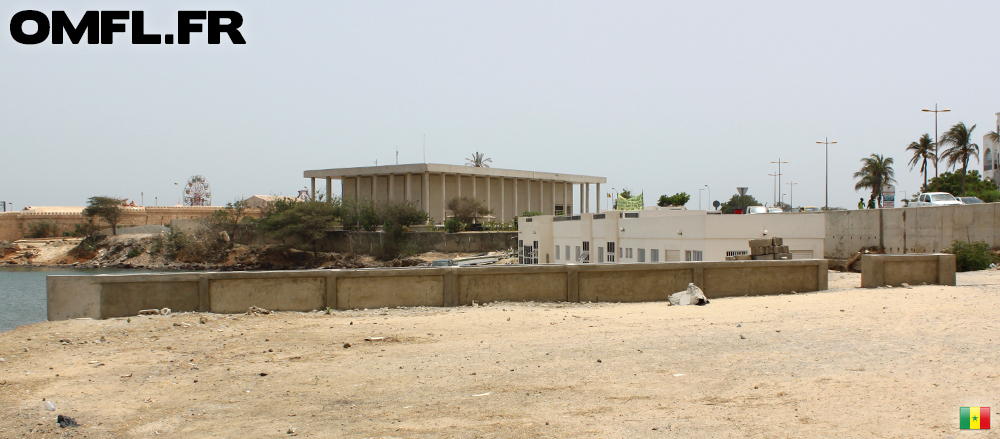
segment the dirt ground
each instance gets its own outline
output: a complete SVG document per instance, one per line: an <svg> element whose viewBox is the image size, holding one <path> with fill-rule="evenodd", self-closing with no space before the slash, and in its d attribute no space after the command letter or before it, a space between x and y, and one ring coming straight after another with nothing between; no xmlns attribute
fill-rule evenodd
<svg viewBox="0 0 1000 439"><path fill-rule="evenodd" d="M1000 412L1000 356L992 337L1000 337L1000 271L960 274L958 287L924 286L862 290L858 274L830 273L830 291L806 294L718 299L703 307L671 307L664 303L615 304L499 303L479 307L386 309L321 313L278 313L264 316L197 314L38 323L0 334L0 403L6 415L0 418L0 437L152 437L185 438L217 437L406 438L470 437L589 438L799 438L874 437L997 437L995 431L963 432L958 429L959 406L990 406ZM58 414L74 417L81 426L61 430L55 423ZM53 403L56 411L45 410L43 399Z"/></svg>

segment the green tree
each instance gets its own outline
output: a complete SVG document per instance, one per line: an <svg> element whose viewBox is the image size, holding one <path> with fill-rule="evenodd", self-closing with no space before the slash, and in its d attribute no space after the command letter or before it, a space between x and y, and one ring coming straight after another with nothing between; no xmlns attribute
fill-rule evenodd
<svg viewBox="0 0 1000 439"><path fill-rule="evenodd" d="M248 217L249 206L246 200L237 200L226 204L223 208L216 210L208 220L209 229L215 232L226 231L232 239L235 239L239 231L251 232L256 223L252 218Z"/></svg>
<svg viewBox="0 0 1000 439"><path fill-rule="evenodd" d="M483 205L479 200L467 197L456 197L447 203L447 208L452 211L453 217L468 225L474 224L476 219L490 214L492 211Z"/></svg>
<svg viewBox="0 0 1000 439"><path fill-rule="evenodd" d="M489 158L485 158L485 155L483 153L475 152L467 161L466 166L481 167L489 167L488 163L493 161Z"/></svg>
<svg viewBox="0 0 1000 439"><path fill-rule="evenodd" d="M685 192L681 192L668 197L667 195L661 195L658 200L657 205L661 207L672 206L684 206L690 199L692 197Z"/></svg>
<svg viewBox="0 0 1000 439"><path fill-rule="evenodd" d="M384 224L385 220L382 215L381 209L374 200L366 198L352 198L344 199L341 203L340 216L344 230L353 231L360 230L375 231Z"/></svg>
<svg viewBox="0 0 1000 439"><path fill-rule="evenodd" d="M88 199L88 205L83 209L83 214L88 217L102 219L110 225L112 230L112 235L116 235L118 226L124 215L122 207L123 199L105 196L96 196Z"/></svg>
<svg viewBox="0 0 1000 439"><path fill-rule="evenodd" d="M997 189L996 183L989 178L983 179L977 170L971 170L965 177L967 195L977 197L987 202L991 202L1000 201L1000 193ZM937 177L931 178L929 182L922 187L922 192L930 191L930 188L937 188L935 191L947 192L953 194L960 193L963 179L960 171L955 173L947 172L941 174Z"/></svg>
<svg viewBox="0 0 1000 439"><path fill-rule="evenodd" d="M967 173L968 164L970 159L974 157L978 162L979 152L979 148L978 144L972 142L972 133L976 127L974 124L970 129L962 122L961 121L943 134L940 142L942 146L953 145L942 153L942 159L946 160L949 166L954 168L956 164L961 163L963 180L961 191L962 196L966 195L965 177Z"/></svg>
<svg viewBox="0 0 1000 439"><path fill-rule="evenodd" d="M758 206L763 205L751 195L747 195L741 196L735 193L729 200L721 204L719 210L721 210L723 214L732 214L737 209L744 209L749 206Z"/></svg>
<svg viewBox="0 0 1000 439"><path fill-rule="evenodd" d="M893 166L893 158L887 158L882 155L876 154L872 154L867 158L861 159L862 167L859 171L854 173L853 177L858 180L855 186L856 191L866 188L872 190L872 196L877 200L882 198L882 190L886 185L895 183Z"/></svg>
<svg viewBox="0 0 1000 439"><path fill-rule="evenodd" d="M318 244L335 225L338 215L338 207L334 204L321 201L294 202L291 207L279 213L271 215L261 223L262 229L271 236L284 242L289 238L298 238L303 244L312 246L314 257L318 252Z"/></svg>
<svg viewBox="0 0 1000 439"><path fill-rule="evenodd" d="M410 252L405 233L412 225L425 223L428 219L428 214L419 208L415 202L402 202L398 203L390 202L383 205L382 214L384 221L383 230L387 239L383 240L382 255L383 259L395 259Z"/></svg>
<svg viewBox="0 0 1000 439"><path fill-rule="evenodd" d="M913 155L908 163L911 170L920 163L920 172L924 177L924 185L927 186L928 176L928 169L927 164L928 160L935 160L935 144L928 134L924 134L918 141L911 142L905 151L912 151Z"/></svg>

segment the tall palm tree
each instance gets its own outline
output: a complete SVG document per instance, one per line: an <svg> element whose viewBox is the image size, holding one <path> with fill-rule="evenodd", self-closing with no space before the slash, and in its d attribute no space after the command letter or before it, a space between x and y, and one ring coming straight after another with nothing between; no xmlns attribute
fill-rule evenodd
<svg viewBox="0 0 1000 439"><path fill-rule="evenodd" d="M861 159L862 167L860 171L854 173L853 177L860 180L855 184L855 191L867 188L872 190L872 196L877 200L882 198L882 188L889 184L896 183L894 176L894 170L892 166L894 161L891 157L887 158L882 155L874 154L867 158Z"/></svg>
<svg viewBox="0 0 1000 439"><path fill-rule="evenodd" d="M488 163L492 163L492 160L489 158L485 158L485 155L483 153L475 152L471 158L467 159L466 166L481 167L489 167Z"/></svg>
<svg viewBox="0 0 1000 439"><path fill-rule="evenodd" d="M942 153L942 158L953 168L959 161L962 165L962 196L966 196L966 175L969 159L975 157L978 162L979 156L979 148L978 144L972 143L972 133L976 126L975 124L970 128L966 126L962 121L954 126L943 134L940 142L942 146L947 145L953 145Z"/></svg>
<svg viewBox="0 0 1000 439"><path fill-rule="evenodd" d="M928 178L927 171L927 164L928 160L934 160L935 156L934 149L936 145L928 134L924 134L918 141L912 142L906 149L906 151L912 151L913 155L908 163L911 170L920 163L920 171L924 176L924 187L926 187Z"/></svg>

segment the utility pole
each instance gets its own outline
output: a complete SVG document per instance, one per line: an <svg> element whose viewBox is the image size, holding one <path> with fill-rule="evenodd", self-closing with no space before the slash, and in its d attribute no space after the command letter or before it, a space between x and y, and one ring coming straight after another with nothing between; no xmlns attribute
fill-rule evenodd
<svg viewBox="0 0 1000 439"><path fill-rule="evenodd" d="M824 210L829 210L828 197L829 194L828 189L828 177L829 173L828 160L828 150L829 144L836 144L836 141L829 141L827 136L824 141L817 141L816 144L825 144L825 161L826 165L825 178L825 205Z"/></svg>
<svg viewBox="0 0 1000 439"><path fill-rule="evenodd" d="M782 188L781 183L781 178L780 178L782 174L780 168L782 163L789 163L786 161L782 161L779 157L777 161L773 161L771 162L772 164L777 163L778 165L778 175L777 186Z"/></svg>
<svg viewBox="0 0 1000 439"><path fill-rule="evenodd" d="M938 113L946 112L950 112L952 110L948 109L938 110L937 105L939 104L935 103L934 111L926 108L920 111L926 112L930 112L934 113L935 117L935 157L934 161L935 169L935 178L939 177L938 176L938 163L939 159L938 152L939 137L938 130ZM939 183L936 179L935 182L935 191L937 191Z"/></svg>

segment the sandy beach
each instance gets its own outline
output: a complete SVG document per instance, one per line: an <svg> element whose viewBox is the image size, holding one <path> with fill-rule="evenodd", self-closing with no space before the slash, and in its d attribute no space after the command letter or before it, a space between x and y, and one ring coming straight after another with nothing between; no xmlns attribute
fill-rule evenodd
<svg viewBox="0 0 1000 439"><path fill-rule="evenodd" d="M44 322L0 333L0 403L8 414L0 419L0 437L195 437L417 438L526 437L697 437L710 438L959 437L959 406L990 406L1000 410L1000 363L997 346L1000 310L1000 270L958 274L959 285L860 290L860 275L830 272L830 290L818 293L719 299L704 307L672 307L664 303L611 304L497 303L474 307L388 309L259 315L176 314L160 316ZM60 429L56 415L72 416L80 427ZM996 437L992 430L977 433L977 437Z"/></svg>

